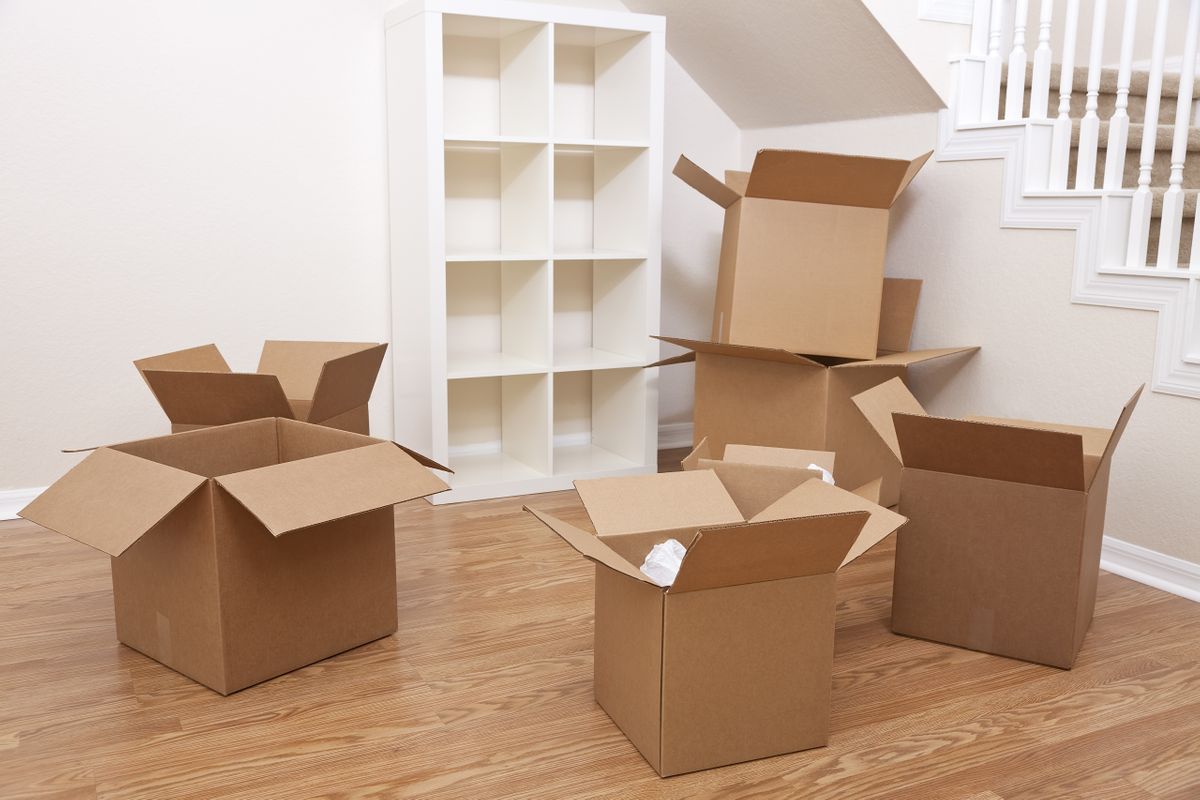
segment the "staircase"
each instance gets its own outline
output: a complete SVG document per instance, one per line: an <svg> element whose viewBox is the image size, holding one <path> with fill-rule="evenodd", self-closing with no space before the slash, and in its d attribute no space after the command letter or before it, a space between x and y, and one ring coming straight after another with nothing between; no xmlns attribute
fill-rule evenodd
<svg viewBox="0 0 1200 800"><path fill-rule="evenodd" d="M1166 51L1169 0L1156 0L1153 30L1134 31L1130 13L1121 20L1121 3L1108 10L1109 35L1116 25L1121 35L1119 65L1104 65L1104 22L1083 21L1099 40L1082 40L1079 3L1068 0L1063 36L1051 37L1051 3L1043 0L1037 27L1030 31L1028 0L975 0L970 53L954 59L955 88L946 111L941 112L937 158L942 161L990 158L1005 159L1005 190L1001 224L1007 227L1064 228L1077 230L1072 300L1080 303L1159 311L1153 390L1200 398L1200 244L1193 242L1200 185L1200 127L1195 126L1195 64L1200 36L1200 0L1190 0L1183 55L1170 60L1184 66L1173 73L1163 68L1173 54ZM1136 36L1146 37L1140 48L1154 50L1150 61L1133 65ZM1187 111L1180 120L1175 113L1181 105ZM1076 66L1075 53L1089 64Z"/></svg>

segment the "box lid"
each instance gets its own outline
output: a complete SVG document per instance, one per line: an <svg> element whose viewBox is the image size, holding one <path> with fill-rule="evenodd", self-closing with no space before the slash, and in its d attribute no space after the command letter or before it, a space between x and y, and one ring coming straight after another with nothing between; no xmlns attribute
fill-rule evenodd
<svg viewBox="0 0 1200 800"><path fill-rule="evenodd" d="M574 485L599 536L668 531L743 522L744 518L714 472L702 470L696 471L582 480L576 481Z"/></svg>
<svg viewBox="0 0 1200 800"><path fill-rule="evenodd" d="M277 376L243 373L144 369L142 374L168 418L175 424L219 425L256 418L275 417L291 418L293 414Z"/></svg>
<svg viewBox="0 0 1200 800"><path fill-rule="evenodd" d="M102 446L90 454L18 513L21 517L115 557L119 556L206 482L205 477Z"/></svg>
<svg viewBox="0 0 1200 800"><path fill-rule="evenodd" d="M884 209L890 208L929 158L933 151L909 160L793 150L764 149L757 152L745 192L746 197Z"/></svg>
<svg viewBox="0 0 1200 800"><path fill-rule="evenodd" d="M449 486L393 442L378 441L373 444L221 476L214 480L248 510L276 537L321 523L358 514L447 490Z"/></svg>

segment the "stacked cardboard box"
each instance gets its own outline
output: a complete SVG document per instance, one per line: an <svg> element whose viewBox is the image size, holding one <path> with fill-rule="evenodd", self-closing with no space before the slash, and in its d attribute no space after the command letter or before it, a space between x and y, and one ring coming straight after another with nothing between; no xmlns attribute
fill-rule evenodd
<svg viewBox="0 0 1200 800"><path fill-rule="evenodd" d="M681 156L674 173L726 210L711 338L707 341L659 336L692 352L655 363L659 366L695 361L694 442L707 438L715 449L731 443L836 451L838 483L853 486L881 477L880 497L885 506L897 502L900 465L849 402L852 396L895 377L903 377L910 365L978 349L963 347L908 351L921 281L884 279L884 260L890 208L930 155L909 161L784 150L760 150L749 173L728 172L722 182Z"/></svg>

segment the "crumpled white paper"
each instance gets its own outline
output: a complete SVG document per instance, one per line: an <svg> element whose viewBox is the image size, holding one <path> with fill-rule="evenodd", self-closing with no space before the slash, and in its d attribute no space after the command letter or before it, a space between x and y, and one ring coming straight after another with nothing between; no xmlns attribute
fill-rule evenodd
<svg viewBox="0 0 1200 800"><path fill-rule="evenodd" d="M811 462L806 469L817 471L821 473L823 481L834 486L835 483L831 472L817 464Z"/></svg>
<svg viewBox="0 0 1200 800"><path fill-rule="evenodd" d="M655 545L647 555L640 571L661 587L668 587L672 585L680 568L686 549L680 542L674 539L669 539L664 542Z"/></svg>

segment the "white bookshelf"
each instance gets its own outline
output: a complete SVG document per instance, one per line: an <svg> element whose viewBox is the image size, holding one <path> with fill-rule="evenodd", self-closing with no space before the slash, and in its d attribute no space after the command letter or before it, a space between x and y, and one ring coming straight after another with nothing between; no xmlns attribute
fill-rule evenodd
<svg viewBox="0 0 1200 800"><path fill-rule="evenodd" d="M650 334L659 330L664 29L661 17L500 0L423 0L402 5L388 15L386 24L395 437L455 469L451 491L431 498L440 503L565 489L576 479L656 470L657 398L655 371L643 369L658 356Z"/></svg>

